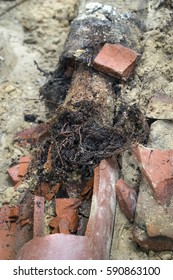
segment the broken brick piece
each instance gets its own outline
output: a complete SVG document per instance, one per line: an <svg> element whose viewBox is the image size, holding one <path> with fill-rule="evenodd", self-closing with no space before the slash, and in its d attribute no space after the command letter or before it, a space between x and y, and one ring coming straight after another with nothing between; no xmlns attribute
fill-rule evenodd
<svg viewBox="0 0 173 280"><path fill-rule="evenodd" d="M31 157L29 156L24 156L26 157L21 157L19 161L19 164L13 166L8 169L7 171L9 175L13 181L15 185L15 188L17 188L20 184L22 181L22 177L24 177L26 175L29 164L31 160Z"/></svg>
<svg viewBox="0 0 173 280"><path fill-rule="evenodd" d="M72 233L77 231L78 223L79 220L78 215L78 211L77 209L80 204L81 204L81 200L77 198L71 198L65 199L66 198L62 199L56 199L56 212L57 216L50 221L49 225L52 229L51 233L62 233L67 234Z"/></svg>
<svg viewBox="0 0 173 280"><path fill-rule="evenodd" d="M54 217L54 219L53 217L49 223L49 227L53 230L51 230L51 233L58 233L58 226L59 222L57 217Z"/></svg>
<svg viewBox="0 0 173 280"><path fill-rule="evenodd" d="M64 220L60 220L59 225L59 232L62 233L66 234L70 234L70 223L68 221Z"/></svg>
<svg viewBox="0 0 173 280"><path fill-rule="evenodd" d="M90 216L88 221L86 230L85 235L91 238L92 242L92 255L93 259L109 259L110 255L110 252L112 237L116 205L115 185L118 179L119 175L119 171L117 163L116 158L112 157L112 158L106 160L102 160L98 167L95 168L94 173L94 184L91 207Z"/></svg>
<svg viewBox="0 0 173 280"><path fill-rule="evenodd" d="M94 178L91 178L87 180L85 185L80 195L81 195L81 197L86 199L90 197L92 193L93 189L94 182Z"/></svg>
<svg viewBox="0 0 173 280"><path fill-rule="evenodd" d="M86 228L85 236L78 236L70 234L67 234L68 228L68 220L63 218L65 217L63 210L67 210L73 207L75 211L81 201L75 198L73 199L56 199L56 213L63 214L59 216L63 219L59 220L58 216L52 219L50 226L55 229L51 232L56 234L48 235L43 237L35 238L24 245L18 255L17 259L34 259L39 260L43 259L50 260L54 259L59 260L68 259L76 259L80 260L85 259L109 259L114 220L115 208L115 184L119 176L118 166L114 158L107 160L103 160L95 170L94 179L94 190L92 200L91 214ZM57 234L58 231L57 227L59 227L59 231L66 231L66 234ZM81 223L80 223L78 229L80 230Z"/></svg>
<svg viewBox="0 0 173 280"><path fill-rule="evenodd" d="M22 179L18 176L19 164L16 165L11 167L7 170L7 171L9 175L14 183L15 184L19 183L21 180Z"/></svg>
<svg viewBox="0 0 173 280"><path fill-rule="evenodd" d="M28 224L31 224L31 219L29 218L25 219L20 220L20 226L23 227Z"/></svg>
<svg viewBox="0 0 173 280"><path fill-rule="evenodd" d="M39 196L43 196L46 197L46 196L50 191L50 183L48 182L42 182L38 188L38 191L37 192Z"/></svg>
<svg viewBox="0 0 173 280"><path fill-rule="evenodd" d="M34 223L33 234L34 238L44 236L44 197L36 196L34 198Z"/></svg>
<svg viewBox="0 0 173 280"><path fill-rule="evenodd" d="M28 141L32 141L33 143L44 138L46 136L48 129L48 125L46 124L40 124L36 126L29 129L24 130L16 133L16 138L15 140L23 141L27 140Z"/></svg>
<svg viewBox="0 0 173 280"><path fill-rule="evenodd" d="M16 205L16 206L11 207L7 204L4 204L0 209L0 260L5 260L9 259L14 260L17 253L22 246L28 241L32 238L32 227L31 223L32 215L32 206L31 208L32 200L32 194L28 193L28 197L27 195L20 204L20 206ZM23 213L27 213L28 218L27 222L23 214ZM24 218L25 220L25 226L22 226L22 222Z"/></svg>
<svg viewBox="0 0 173 280"><path fill-rule="evenodd" d="M133 148L133 153L138 161L141 168L141 171L152 188L154 192L155 197L158 202L158 203L165 204L169 204L171 199L173 195L173 150L159 150L147 148L141 145L137 145L137 146Z"/></svg>
<svg viewBox="0 0 173 280"><path fill-rule="evenodd" d="M65 199L56 199L56 211L57 217L60 223L61 220L66 221L69 223L69 228L70 232L74 232L77 230L78 222L78 212L77 207L81 204L81 200L77 198L67 198L69 199L63 198Z"/></svg>
<svg viewBox="0 0 173 280"><path fill-rule="evenodd" d="M116 184L116 193L117 199L119 203L120 207L122 211L130 221L133 221L134 219L136 206L137 196L136 191L132 189L129 185L125 183L123 179L119 179Z"/></svg>
<svg viewBox="0 0 173 280"><path fill-rule="evenodd" d="M50 172L52 170L52 166L51 151L51 147L50 145L48 152L47 159L44 165L44 169L48 172Z"/></svg>
<svg viewBox="0 0 173 280"><path fill-rule="evenodd" d="M139 54L135 52L135 51L123 46L120 44L112 44L106 43L101 50L94 60L93 64L96 69L109 75L111 75L124 80L127 80L132 73L134 69L136 60L139 56Z"/></svg>
<svg viewBox="0 0 173 280"><path fill-rule="evenodd" d="M51 187L49 182L42 182L39 186L37 190L37 194L40 196L41 196L45 197L48 201L52 200L52 199L59 190L61 185L60 183L55 184L53 187Z"/></svg>
<svg viewBox="0 0 173 280"><path fill-rule="evenodd" d="M24 177L26 174L28 169L29 163L30 165L31 158L30 156L26 156L21 158L20 157L19 163L18 176Z"/></svg>
<svg viewBox="0 0 173 280"><path fill-rule="evenodd" d="M11 221L15 221L19 218L20 208L17 206L12 207L8 208L10 209L10 212L8 216L10 220Z"/></svg>
<svg viewBox="0 0 173 280"><path fill-rule="evenodd" d="M58 183L52 187L49 193L46 194L45 197L48 201L52 200L53 196L54 197L57 192L58 194L59 188L60 190L61 185L62 184Z"/></svg>

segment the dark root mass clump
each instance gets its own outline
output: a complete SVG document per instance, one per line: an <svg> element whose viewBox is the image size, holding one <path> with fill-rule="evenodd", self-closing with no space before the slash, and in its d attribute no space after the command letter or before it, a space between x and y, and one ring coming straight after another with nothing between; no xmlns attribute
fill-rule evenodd
<svg viewBox="0 0 173 280"><path fill-rule="evenodd" d="M48 135L42 143L38 143L35 153L35 159L31 167L35 169L38 182L50 181L52 185L61 181L75 180L77 175L78 179L92 177L93 175L94 167L98 165L102 159L108 158L121 152L130 146L132 142L139 141L144 141L146 136L146 128L144 119L142 114L136 105L129 106L123 102L119 102L115 108L114 120L113 121L112 126L103 126L99 121L100 112L99 108L100 106L91 101L81 101L83 102L76 103L72 110L61 107L55 118L50 122Z"/></svg>

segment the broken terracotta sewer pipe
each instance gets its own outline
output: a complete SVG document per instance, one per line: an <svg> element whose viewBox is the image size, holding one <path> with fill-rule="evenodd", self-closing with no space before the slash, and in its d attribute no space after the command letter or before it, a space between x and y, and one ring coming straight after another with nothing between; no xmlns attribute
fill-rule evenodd
<svg viewBox="0 0 173 280"><path fill-rule="evenodd" d="M58 234L47 235L43 237L35 237L24 245L18 254L17 259L30 260L36 259L40 260L71 259L109 259L113 230L116 205L115 185L119 177L119 172L116 159L112 158L113 159L103 160L95 170L94 179L94 184L92 200L91 211L85 236L78 236L66 234ZM42 227L45 221L36 219L34 222L36 234L38 228Z"/></svg>
<svg viewBox="0 0 173 280"><path fill-rule="evenodd" d="M109 125L113 123L114 107L114 100L112 88L106 76L92 69L92 62L102 47L105 43L114 44L121 44L123 41L123 46L135 49L135 51L140 52L139 38L141 34L139 29L129 17L124 4L124 11L119 11L115 1L105 1L101 0L97 2L87 1L80 1L78 17L72 22L71 29L64 46L63 52L60 58L56 74L52 76L41 90L41 93L47 101L49 109L53 104L58 104L64 101L63 105L75 111L75 104L83 100L88 100L102 105L100 117L98 121L103 125ZM36 237L23 246L18 255L17 259L109 259L116 204L115 185L119 177L119 173L115 157L107 160L102 160L99 166L95 169L94 178L94 188L90 215L85 236L79 236L60 234L54 234L41 237ZM58 72L59 78L63 80L64 75L73 76L69 89L64 87L64 93L61 86L58 91L56 76ZM57 92L62 93L57 96ZM69 66L73 68L72 72ZM42 224L38 225L42 228Z"/></svg>

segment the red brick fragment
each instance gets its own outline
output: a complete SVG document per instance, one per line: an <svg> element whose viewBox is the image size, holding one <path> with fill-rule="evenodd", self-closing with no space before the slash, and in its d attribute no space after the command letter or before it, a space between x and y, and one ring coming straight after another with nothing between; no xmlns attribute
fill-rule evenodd
<svg viewBox="0 0 173 280"><path fill-rule="evenodd" d="M32 238L32 227L31 222L32 216L31 211L32 195L29 193L27 197L24 198L23 202L21 202L20 206L9 207L9 205L8 204L4 204L2 208L0 208L0 260L15 259L15 257L20 248L28 241ZM24 216L23 215L23 211L27 212L28 220L29 220L25 226L21 226L21 223Z"/></svg>
<svg viewBox="0 0 173 280"><path fill-rule="evenodd" d="M9 208L10 210L10 212L8 216L11 222L12 221L16 221L19 217L20 212L20 208L17 206L16 206Z"/></svg>
<svg viewBox="0 0 173 280"><path fill-rule="evenodd" d="M133 152L136 158L140 165L142 174L143 174L148 182L152 188L157 202L163 205L165 204L169 204L171 199L173 195L173 150L158 150L154 149L146 148L141 145L139 145L133 148Z"/></svg>
<svg viewBox="0 0 173 280"><path fill-rule="evenodd" d="M26 218L28 219L24 219L20 220L20 226L23 227L28 224L31 224L32 223L30 218Z"/></svg>
<svg viewBox="0 0 173 280"><path fill-rule="evenodd" d="M34 143L38 140L40 140L44 138L47 134L48 130L48 125L46 124L40 124L32 128L21 131L16 133L16 140L23 141L32 141Z"/></svg>
<svg viewBox="0 0 173 280"><path fill-rule="evenodd" d="M24 177L26 175L28 168L29 165L31 161L31 157L30 156L26 156L21 158L20 157L19 163L18 176Z"/></svg>
<svg viewBox="0 0 173 280"><path fill-rule="evenodd" d="M68 221L64 220L60 220L59 225L59 232L62 233L66 234L70 234L70 225Z"/></svg>
<svg viewBox="0 0 173 280"><path fill-rule="evenodd" d="M58 193L59 190L61 185L62 184L58 183L52 187L49 192L49 193L46 194L45 197L48 201L52 200L56 193Z"/></svg>
<svg viewBox="0 0 173 280"><path fill-rule="evenodd" d="M62 199L56 199L56 214L57 216L50 221L49 225L52 229L51 233L71 233L76 232L78 225L79 218L78 217L78 211L77 209L80 204L81 204L81 200L77 198L71 198L64 199L66 198Z"/></svg>
<svg viewBox="0 0 173 280"><path fill-rule="evenodd" d="M61 185L62 184L58 183L52 187L51 187L49 182L42 182L38 188L37 193L40 196L44 196L48 201L52 200L52 199L59 190Z"/></svg>
<svg viewBox="0 0 173 280"><path fill-rule="evenodd" d="M101 50L97 56L94 61L94 66L96 69L109 75L111 75L124 80L127 80L132 73L135 67L135 63L137 59L139 56L139 54L132 50L119 44L110 44L106 43Z"/></svg>
<svg viewBox="0 0 173 280"><path fill-rule="evenodd" d="M34 223L33 234L34 238L44 236L44 197L36 196L34 198Z"/></svg>
<svg viewBox="0 0 173 280"><path fill-rule="evenodd" d="M52 234L60 232L59 231L58 227L59 223L59 219L56 217L58 216L54 217L53 220L52 218L49 224L50 228L51 228L51 232Z"/></svg>
<svg viewBox="0 0 173 280"><path fill-rule="evenodd" d="M48 151L47 159L44 165L44 170L45 168L46 172L50 172L52 170L52 166L51 153L51 145Z"/></svg>
<svg viewBox="0 0 173 280"><path fill-rule="evenodd" d="M15 188L17 188L21 183L24 176L26 175L30 161L31 161L31 157L29 156L24 156L26 157L21 157L19 161L19 164L16 165L9 168L7 171L9 175L13 181L14 185L15 183Z"/></svg>
<svg viewBox="0 0 173 280"><path fill-rule="evenodd" d="M14 183L15 184L19 183L21 180L22 179L18 176L19 164L18 164L14 166L9 168L7 171L9 175Z"/></svg>
<svg viewBox="0 0 173 280"><path fill-rule="evenodd" d="M119 179L116 184L116 193L117 199L119 203L120 207L122 211L130 221L133 221L134 219L136 207L137 198L137 194L135 190L132 189L129 185L125 183L123 179Z"/></svg>
<svg viewBox="0 0 173 280"><path fill-rule="evenodd" d="M38 188L38 194L39 196L43 196L46 197L46 196L50 191L50 183L48 182L42 182Z"/></svg>
<svg viewBox="0 0 173 280"><path fill-rule="evenodd" d="M69 228L70 232L74 232L77 230L78 222L78 211L77 209L80 204L81 204L81 200L77 198L73 198L69 199L70 198L64 199L66 198L62 199L56 199L56 213L60 223L61 220L66 221L69 223Z"/></svg>
<svg viewBox="0 0 173 280"><path fill-rule="evenodd" d="M94 178L89 178L91 179L88 179L80 195L81 195L81 197L86 199L90 197L92 193L93 189L94 182Z"/></svg>
<svg viewBox="0 0 173 280"><path fill-rule="evenodd" d="M114 222L114 218L116 206L116 202L115 185L117 181L119 176L119 172L117 163L115 158L110 158L112 159L102 160L99 166L95 168L94 173L94 184L92 200L90 216L89 218L85 235L91 238L92 244L92 258L101 260L102 259L109 259L112 237Z"/></svg>

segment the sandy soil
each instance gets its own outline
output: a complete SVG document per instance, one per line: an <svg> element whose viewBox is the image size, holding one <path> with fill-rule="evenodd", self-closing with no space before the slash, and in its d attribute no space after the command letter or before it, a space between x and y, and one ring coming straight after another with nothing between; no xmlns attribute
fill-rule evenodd
<svg viewBox="0 0 173 280"><path fill-rule="evenodd" d="M69 0L65 1L59 0L37 0L23 1L23 3L9 10L9 8L22 1L0 1L0 182L0 207L4 201L14 205L28 186L24 184L15 193L6 171L9 165L14 161L26 153L23 149L13 145L12 140L16 132L26 128L31 127L32 123L24 122L24 115L31 113L37 115L36 122L44 121L46 116L46 110L43 103L39 98L39 87L45 82L45 78L41 75L34 64L34 59L39 65L39 66L47 71L54 69L58 61L58 57L61 51L71 23L77 12L77 0ZM132 9L137 11L142 10L145 20L146 31L143 36L142 44L144 50L139 67L136 70L136 75L125 91L131 103L137 101L144 111L148 102L154 93L160 90L164 90L165 94L172 95L173 81L173 57L173 33L172 29L173 21L173 13L169 7L158 7L159 1L154 0L148 1L139 1L139 4L134 6L126 0L123 4ZM144 252L131 241L132 233L132 226L117 206L117 210L115 228L112 246L111 259L172 259L172 253L168 252L157 253L156 255L153 251ZM132 158L128 151L122 156L123 167L122 171L123 175L132 186L137 187L138 170L134 162L132 165ZM46 219L48 220L51 214L50 212ZM120 5L123 1L117 1Z"/></svg>

